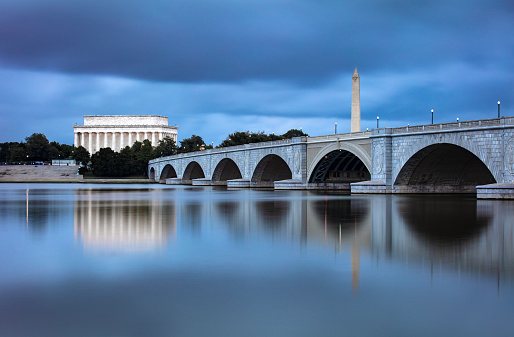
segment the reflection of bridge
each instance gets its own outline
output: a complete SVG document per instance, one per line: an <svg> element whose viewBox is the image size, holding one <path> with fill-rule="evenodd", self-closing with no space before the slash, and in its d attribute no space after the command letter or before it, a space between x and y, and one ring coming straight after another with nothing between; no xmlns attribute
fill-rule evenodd
<svg viewBox="0 0 514 337"><path fill-rule="evenodd" d="M356 193L474 192L478 185L510 183L514 181L514 118L504 118L397 128L383 128L370 131L314 137L300 137L286 140L221 148L154 159L149 164L149 176L157 181L170 184L221 185L236 187L273 187L277 189L314 189L321 188L350 189ZM494 185L495 196L512 197L514 188L496 192L505 185ZM489 189L479 189L480 193L493 190Z"/></svg>
<svg viewBox="0 0 514 337"><path fill-rule="evenodd" d="M151 191L151 199L135 200L120 197L124 191L114 195L97 190L79 190L75 198L75 235L83 241L85 249L96 251L146 251L165 247L169 239L180 241L191 235L203 238L208 241L229 239L236 241L261 238L269 238L302 249L314 247L326 247L336 252L351 255L352 275L354 282L358 282L359 256L373 256L373 259L411 262L415 265L442 270L465 271L484 275L514 278L514 230L510 220L514 213L514 205L509 203L448 197L387 196L383 195L343 197L324 196L302 191L284 191L279 198L276 194L263 194L254 200L248 196L249 190L237 190L224 194L222 199L207 198L198 203L195 192L185 188L173 189L173 199L168 199L163 189Z"/></svg>

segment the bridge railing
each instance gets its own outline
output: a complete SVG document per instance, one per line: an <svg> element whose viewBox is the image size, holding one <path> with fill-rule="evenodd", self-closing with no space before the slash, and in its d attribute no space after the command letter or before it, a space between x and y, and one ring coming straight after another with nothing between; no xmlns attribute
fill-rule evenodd
<svg viewBox="0 0 514 337"><path fill-rule="evenodd" d="M309 137L307 138L307 142L313 142L331 140L344 139L351 138L364 137L368 137L371 135L372 131L361 131L357 132L338 134L333 134L322 136Z"/></svg>
<svg viewBox="0 0 514 337"><path fill-rule="evenodd" d="M425 132L446 130L490 127L505 125L514 125L514 117L502 117L500 118L489 119L466 121L461 121L448 123L444 123L423 125L411 126L392 128L381 128L372 130L372 135L395 134L408 133Z"/></svg>
<svg viewBox="0 0 514 337"><path fill-rule="evenodd" d="M171 156L158 158L151 160L150 163L159 161L165 158L173 157L174 158L180 158L201 155L206 155L220 153L252 149L256 148L273 147L306 142L307 137L294 137L289 139L273 141L253 143L248 144L225 147L216 148L193 152L183 153Z"/></svg>

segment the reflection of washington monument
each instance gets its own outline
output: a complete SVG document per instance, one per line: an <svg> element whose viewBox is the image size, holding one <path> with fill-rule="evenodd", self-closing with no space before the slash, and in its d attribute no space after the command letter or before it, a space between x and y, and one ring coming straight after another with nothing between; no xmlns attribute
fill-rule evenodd
<svg viewBox="0 0 514 337"><path fill-rule="evenodd" d="M458 215L459 219L455 219L455 208L462 204L452 204L451 199L435 198L422 198L378 195L357 197L323 196L310 192L294 191L281 193L280 198L270 194L264 198L252 198L250 190L239 191L221 199L207 198L199 202L194 194L198 192L185 190L130 192L105 192L85 189L76 191L75 202L75 234L83 243L86 250L142 251L158 249L166 246L168 240L190 235L202 240L213 237L209 234L226 235L232 241L261 238L275 240L300 251L308 246L325 247L334 251L338 260L351 269L351 278L354 289L358 288L359 280L362 276L360 267L363 257L376 259L378 267L379 261L390 260L407 262L417 266L426 266L435 272L439 270L462 271L493 276L514 278L514 229L508 221L514 212L514 207L493 202L470 200L463 206L467 211ZM174 196L167 198L160 194L172 192Z"/></svg>
<svg viewBox="0 0 514 337"><path fill-rule="evenodd" d="M159 198L149 199L137 199L133 200L125 198L123 193L104 193L100 190L81 189L76 191L74 214L74 221L75 237L83 241L85 250L100 251L146 251L158 249L166 246L168 239L176 237L176 213L174 204L164 204Z"/></svg>

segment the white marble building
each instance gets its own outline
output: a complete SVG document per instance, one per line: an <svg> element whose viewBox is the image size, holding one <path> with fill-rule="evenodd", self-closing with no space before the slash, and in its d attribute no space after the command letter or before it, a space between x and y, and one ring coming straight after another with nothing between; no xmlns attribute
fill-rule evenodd
<svg viewBox="0 0 514 337"><path fill-rule="evenodd" d="M84 116L84 125L74 125L74 147L83 146L92 154L96 152L100 149L109 147L118 152L126 146L131 146L137 141L141 142L146 139L150 140L153 146L157 146L159 141L168 136L177 142L177 133L178 127L168 125L168 117L153 115L105 115L103 116Z"/></svg>

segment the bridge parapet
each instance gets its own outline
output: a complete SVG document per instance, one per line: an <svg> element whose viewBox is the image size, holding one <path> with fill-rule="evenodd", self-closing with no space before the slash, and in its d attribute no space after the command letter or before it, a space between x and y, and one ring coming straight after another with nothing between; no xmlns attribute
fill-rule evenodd
<svg viewBox="0 0 514 337"><path fill-rule="evenodd" d="M307 137L294 137L294 138L282 140L263 142L232 146L228 147L224 147L216 148L193 152L183 153L175 155L153 159L149 162L150 164L158 162L172 158L176 159L201 156L205 156L217 154L221 154L229 152L237 152L246 150L250 150L262 148L267 148L285 146L295 144L299 144L307 142Z"/></svg>
<svg viewBox="0 0 514 337"><path fill-rule="evenodd" d="M514 125L514 117L500 117L502 118L485 119L481 120L463 121L444 123L421 125L392 128L384 128L372 129L371 136L376 136L391 135L411 133L436 132L441 132L455 130L461 131L465 129L472 129L496 127L500 127L510 125Z"/></svg>
<svg viewBox="0 0 514 337"><path fill-rule="evenodd" d="M359 132L348 133L338 134L334 134L322 136L308 137L307 139L307 143L311 143L323 141L333 141L350 139L355 138L368 138L372 135L372 131L361 131Z"/></svg>

